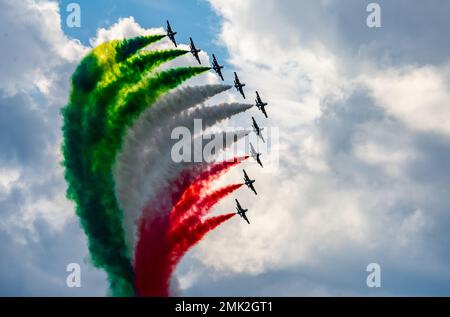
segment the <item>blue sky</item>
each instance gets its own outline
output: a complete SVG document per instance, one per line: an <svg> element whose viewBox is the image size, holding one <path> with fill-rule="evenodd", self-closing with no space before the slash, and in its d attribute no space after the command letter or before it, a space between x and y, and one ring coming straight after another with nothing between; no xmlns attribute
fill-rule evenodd
<svg viewBox="0 0 450 317"><path fill-rule="evenodd" d="M232 221L213 232L187 255L177 270L179 285L185 295L363 295L450 295L450 251L447 242L450 238L450 177L450 127L450 82L449 1L380 0L382 28L367 28L367 1L267 0L118 1L80 1L83 27L68 29L65 24L67 1L35 0L20 1L0 0L0 19L2 59L0 63L0 280L0 295L105 296L107 287L105 275L90 265L85 237L74 214L73 206L65 197L66 184L60 164L61 122L60 110L67 100L69 92L69 78L100 28L109 36L113 24L121 33L163 26L170 20L180 42L187 43L190 36L209 56L214 52L229 71L237 70L248 91L258 90L268 103L269 119L263 124L280 129L279 168L259 170L250 164L244 168L257 179L258 200L243 191L235 194L252 213L252 226ZM82 289L70 289L65 286L66 265L71 262L80 263L82 270ZM372 262L380 263L382 270L382 288L373 290L366 286L366 265ZM233 210L233 199L228 199L219 205L216 210ZM232 170L225 180L230 182L242 176ZM224 95L225 100L236 100L235 92Z"/></svg>
<svg viewBox="0 0 450 317"><path fill-rule="evenodd" d="M167 18L171 23L173 30L178 31L177 40L184 43L188 43L190 37L192 37L197 46L202 49L215 54L223 60L222 57L226 57L226 50L223 46L217 45L215 39L220 27L219 18L211 8L209 3L205 0L177 1L178 0L158 1L134 0L128 1L114 0L110 1L106 0L91 1L86 0L82 1L78 1L82 9L82 28L68 28L66 24L62 23L62 27L65 33L70 36L78 39L85 45L89 45L89 38L95 37L97 28L106 28L119 19L133 16L140 25L145 28L165 26ZM64 8L73 1L65 0L59 1L61 8L61 15L64 23L67 13Z"/></svg>

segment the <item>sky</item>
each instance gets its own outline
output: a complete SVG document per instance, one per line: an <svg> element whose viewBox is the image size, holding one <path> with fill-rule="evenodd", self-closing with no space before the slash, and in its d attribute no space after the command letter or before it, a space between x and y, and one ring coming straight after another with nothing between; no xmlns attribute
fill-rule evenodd
<svg viewBox="0 0 450 317"><path fill-rule="evenodd" d="M0 253L0 296L106 296L106 275L90 266L85 237L74 214L74 205L65 198L66 186L61 165L61 107L67 102L70 76L82 57L92 46L108 39L138 35L164 26L167 18L178 33L177 39L186 44L191 35L205 58L215 54L226 67L226 79L236 69L249 92L258 90L268 102L269 120L264 124L279 129L279 166L262 172L253 165L248 166L260 194L256 200L243 190L237 197L251 212L252 226L234 219L210 234L184 258L176 273L182 294L188 296L333 296L356 295L361 296L450 295L450 212L450 127L450 63L448 34L450 30L450 2L443 0L425 2L416 0L377 1L381 9L381 28L369 28L366 23L368 0L276 0L102 1L77 1L81 7L81 28L69 28L66 24L68 1L30 0L0 0L1 59L0 64ZM66 266L70 263L80 263L82 272L82 288L68 288ZM369 263L379 263L381 268L381 288L368 288L366 267ZM227 199L216 207L217 211L234 208L232 199ZM219 81L209 75L199 79L200 83ZM226 175L229 180L241 177L238 170ZM193 63L185 56L178 63ZM239 118L229 124L246 124ZM230 92L229 99L236 98L236 93Z"/></svg>

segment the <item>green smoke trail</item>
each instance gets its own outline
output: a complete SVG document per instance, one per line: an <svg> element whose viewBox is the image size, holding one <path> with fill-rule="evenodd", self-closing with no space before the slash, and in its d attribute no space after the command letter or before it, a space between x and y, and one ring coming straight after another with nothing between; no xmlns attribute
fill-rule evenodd
<svg viewBox="0 0 450 317"><path fill-rule="evenodd" d="M122 224L123 214L119 207L114 191L115 185L112 171L127 130L141 113L150 106L163 94L179 85L184 81L209 69L204 67L182 67L159 72L155 69L162 64L186 53L182 50L148 51L140 51L144 47L161 39L163 35L153 35L118 41L114 40L100 45L92 50L80 63L73 75L71 92L68 103L62 110L64 139L62 147L64 159L65 177L68 184L67 197L75 202L77 215L88 238L89 249L93 265L106 271L110 285L110 291L113 296L131 296L135 294L133 283L133 271L130 259L129 249L125 242Z"/></svg>

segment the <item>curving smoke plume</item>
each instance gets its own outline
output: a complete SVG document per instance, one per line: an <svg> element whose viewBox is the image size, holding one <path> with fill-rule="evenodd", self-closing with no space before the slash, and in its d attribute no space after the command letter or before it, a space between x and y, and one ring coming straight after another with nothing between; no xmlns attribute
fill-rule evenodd
<svg viewBox="0 0 450 317"><path fill-rule="evenodd" d="M228 214L207 218L208 211L220 200L241 186L236 184L212 191L211 183L245 158L238 158L229 162L176 163L171 158L171 149L175 142L171 137L172 130L182 125L192 131L194 119L203 119L203 129L199 134L192 133L191 142L202 138L203 130L227 118L249 109L252 105L238 104L229 104L205 106L207 99L230 88L223 85L211 85L183 88L172 91L186 80L207 71L208 67L181 67L160 71L157 67L188 52L183 50L167 50L147 51L141 50L165 36L154 35L107 42L93 49L80 63L72 77L72 88L68 103L62 111L64 119L63 131L64 137L62 148L64 157L65 175L68 185L67 196L75 202L77 215L88 238L88 244L92 265L105 270L108 276L111 296L170 296L171 292L169 287L173 271L183 255L210 231L234 215ZM245 131L238 131L235 141L245 135ZM224 144L220 150L224 150L231 144Z"/></svg>

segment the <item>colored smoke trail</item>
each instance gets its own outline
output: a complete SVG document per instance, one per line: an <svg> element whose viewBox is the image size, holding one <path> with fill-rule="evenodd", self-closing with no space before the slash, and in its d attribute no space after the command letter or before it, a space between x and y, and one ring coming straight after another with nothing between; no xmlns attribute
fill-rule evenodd
<svg viewBox="0 0 450 317"><path fill-rule="evenodd" d="M214 229L221 224L236 215L235 213L230 213L212 217L211 217L203 221L199 221L194 224L196 225L188 226L184 226L180 228L185 228L185 230L180 229L178 237L182 238L175 243L173 243L173 256L172 260L174 266L187 251L197 243L210 231Z"/></svg>
<svg viewBox="0 0 450 317"><path fill-rule="evenodd" d="M195 221L197 221L206 215L209 210L220 200L233 192L241 187L244 184L232 184L219 189L209 194L204 198L203 198L196 204L194 199L191 198L194 196L202 196L198 193L192 192L189 197L185 197L185 201L179 201L182 203L178 206L178 210L174 209L173 213L179 213L176 216L171 218L173 223L172 230L176 230L180 226L189 226Z"/></svg>
<svg viewBox="0 0 450 317"><path fill-rule="evenodd" d="M203 194L202 192L210 182L206 180L201 182L192 184L186 191L178 202L171 211L171 221L175 226L186 221L192 217L196 219L203 216L206 212L222 198L241 187L244 184L235 184L227 186L208 194L206 198L202 198ZM196 204L199 199L201 199L197 206Z"/></svg>
<svg viewBox="0 0 450 317"><path fill-rule="evenodd" d="M198 169L190 171L193 174L198 173L189 184L185 182L184 186L174 186L177 197L176 201L178 201L173 207L170 213L171 221L175 222L183 215L183 211L189 210L198 199L198 197L202 197L204 192L209 185L223 175L226 171L247 159L247 157L237 158L233 160L211 164L208 168L204 170Z"/></svg>
<svg viewBox="0 0 450 317"><path fill-rule="evenodd" d="M207 233L221 223L229 218L220 217L216 219L203 221L202 217L216 202L241 186L241 184L232 186L227 190L219 193L215 192L205 197L204 192L218 178L231 168L248 158L244 157L228 161L210 164L204 169L198 168L183 170L184 175L168 185L172 189L171 201L178 202L173 205L172 210L160 210L171 206L169 205L162 205L155 201L151 201L145 206L139 225L139 238L136 244L135 257L134 261L136 286L139 296L170 296L170 291L169 287L172 273L183 255ZM180 220L181 216L190 214L186 222ZM201 213L189 210L201 210ZM189 180L183 182L179 180Z"/></svg>
<svg viewBox="0 0 450 317"><path fill-rule="evenodd" d="M141 219L139 230L139 239L136 246L135 268L136 290L140 296L170 296L170 284L171 276L176 266L184 254L204 237L207 233L236 214L233 213L212 217L205 220L202 219L212 206L220 200L230 194L235 190L242 186L242 184L236 184L214 192L203 199L199 201L198 193L194 193L185 199L194 201L198 201L198 205L192 206L186 210L180 211L184 214L187 214L188 218L172 223L170 215L159 213L143 212L150 215ZM145 208L152 208L151 204Z"/></svg>
<svg viewBox="0 0 450 317"><path fill-rule="evenodd" d="M187 89L175 91L155 104L155 108L151 108L141 116L127 134L123 151L119 154L115 171L117 183L116 192L119 202L125 213L125 223L126 238L130 245L134 245L137 229L135 225L144 205L158 193L159 198L161 193L154 190L167 184L167 179L177 178L183 165L174 163L171 156L175 144L180 142L171 138L172 131L177 128L184 127L190 131L194 129L194 119L201 118L203 130L225 119L249 109L252 105L235 103L218 105L207 107L199 106L188 111L177 112L181 109L186 110L186 103L191 109L199 99L204 101L209 97L228 89L220 89L215 85L209 85L193 90L195 96L184 101L180 101L180 96L185 97ZM247 135L248 131L225 132L225 136L237 136L236 140L224 144L220 149L224 150L238 140ZM165 105L165 115L161 115L161 120L155 120L155 112L161 114L162 110L158 111L160 105ZM194 144L203 138L203 134L192 139L188 139L183 141Z"/></svg>
<svg viewBox="0 0 450 317"><path fill-rule="evenodd" d="M118 159L116 170L117 185L116 190L117 196L126 216L125 221L125 229L130 246L134 244L135 236L134 226L145 203L156 195L155 189L161 184L166 183L166 180L177 176L181 165L173 162L171 155L175 144L180 141L171 139L172 131L179 127L184 127L190 130L194 130L194 119L201 118L203 130L225 119L249 109L252 105L234 103L205 107L198 107L189 112L175 113L162 120L158 121L158 129L154 128L154 123L151 118L153 114L153 108L143 114L136 124L138 127L133 127L127 137L124 149ZM239 139L245 136L247 132L236 130L235 135ZM195 144L197 138L188 138L186 142ZM218 90L216 86L211 86L211 95ZM177 108L176 104L166 102L166 106ZM176 102L178 92L174 92L175 96L171 98ZM224 144L223 149L227 148L230 144Z"/></svg>
<svg viewBox="0 0 450 317"><path fill-rule="evenodd" d="M197 87L188 87L176 90L164 96L140 116L129 130L125 138L123 150L118 156L115 170L116 180L116 191L120 204L124 211L129 216L130 222L125 224L125 229L129 231L136 221L143 206L154 192L155 182L163 181L179 173L166 174L162 175L162 171L168 173L172 170L168 167L155 169L154 166L165 160L166 165L171 163L170 152L176 140L171 140L171 134L174 129L182 126L192 130L194 119L202 119L202 131L221 121L250 108L253 105L231 104L223 104L218 106L206 107L201 106L207 99L227 90L232 86L207 85ZM132 235L129 239L131 245L134 239ZM138 181L143 180L145 184Z"/></svg>
<svg viewBox="0 0 450 317"><path fill-rule="evenodd" d="M163 35L152 35L123 40L115 40L99 45L83 58L72 77L69 101L62 111L63 119L63 139L62 150L64 158L65 177L68 184L67 197L75 202L76 211L83 229L87 236L91 262L96 267L106 271L110 287L110 295L125 296L156 294L170 295L168 286L163 293L161 286L168 282L175 266L185 252L208 232L233 215L218 216L205 220L201 219L213 205L232 191L212 195L204 193L214 179L213 174L220 175L234 164L225 165L218 169L219 163L179 164L175 167L169 157L171 142L167 142L172 128L183 123L192 130L192 120L198 118L203 119L205 128L248 109L251 105L235 104L206 107L202 105L207 99L230 88L230 86L212 85L185 88L169 93L185 81L207 71L209 67L182 67L163 70L156 69L161 65L187 53L187 51L176 49L145 51L141 49L162 39ZM179 230L172 230L171 211L194 182L199 187L189 192L191 204L185 204L185 211L179 212L190 216L180 222ZM135 244L132 227L135 222L139 223L139 243ZM163 272L161 280L150 271ZM159 288L158 292L146 291ZM170 232L178 233L173 237Z"/></svg>

